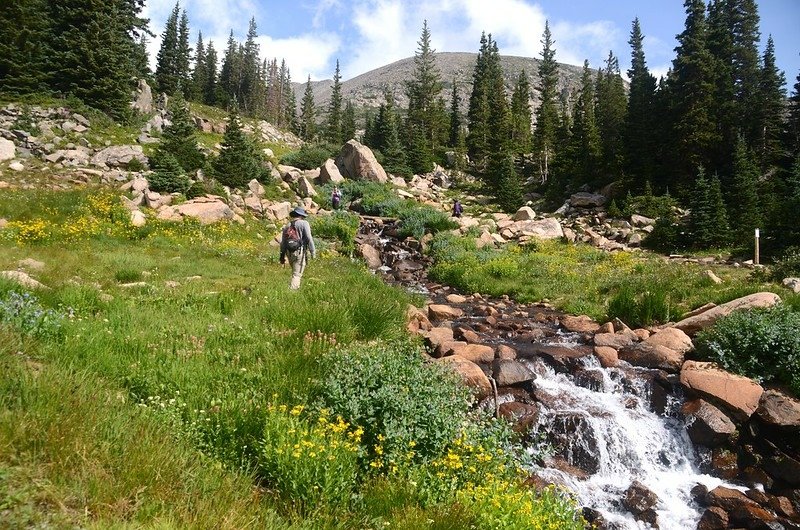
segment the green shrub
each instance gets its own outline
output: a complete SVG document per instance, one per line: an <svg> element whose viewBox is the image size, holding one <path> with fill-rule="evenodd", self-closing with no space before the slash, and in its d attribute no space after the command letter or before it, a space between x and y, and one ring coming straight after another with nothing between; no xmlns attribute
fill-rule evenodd
<svg viewBox="0 0 800 530"><path fill-rule="evenodd" d="M126 283L140 281L143 276L141 271L135 268L124 267L115 271L114 276L117 281L122 283Z"/></svg>
<svg viewBox="0 0 800 530"><path fill-rule="evenodd" d="M37 297L27 292L21 293L10 291L0 298L0 324L9 325L23 334L39 338L58 336L61 330L64 315L54 310L42 307Z"/></svg>
<svg viewBox="0 0 800 530"><path fill-rule="evenodd" d="M330 215L326 216L317 216L312 219L312 230L315 236L336 241L342 253L348 255L352 255L355 249L355 243L354 239L358 230L360 222L358 215L348 212L339 210L334 212Z"/></svg>
<svg viewBox="0 0 800 530"><path fill-rule="evenodd" d="M771 278L776 281L780 281L788 277L800 277L800 247L788 247L775 262L771 268Z"/></svg>
<svg viewBox="0 0 800 530"><path fill-rule="evenodd" d="M410 447L414 447L415 459L423 460L441 455L447 444L456 438L469 408L469 391L444 367L425 364L417 347L409 341L396 341L388 343L368 344L331 352L322 358L324 378L320 383L319 391L323 406L329 407L334 415L341 415L345 421L363 428L363 444L367 449L370 460L386 461L400 461L406 457Z"/></svg>
<svg viewBox="0 0 800 530"><path fill-rule="evenodd" d="M656 221L652 232L645 237L642 243L643 247L662 253L667 254L673 253L686 246L685 238L683 234L683 227L676 221L668 217L660 217Z"/></svg>
<svg viewBox="0 0 800 530"><path fill-rule="evenodd" d="M409 208L407 207L402 209L399 216L401 221L399 235L402 237L412 236L419 239L427 232L432 233L458 228L458 224L446 213L427 205L413 205Z"/></svg>
<svg viewBox="0 0 800 530"><path fill-rule="evenodd" d="M800 396L800 319L800 313L794 312L783 304L772 308L737 311L720 320L711 328L700 333L695 343L698 351L704 358L717 362L727 370L750 377L758 381L779 382L788 385L796 395Z"/></svg>
<svg viewBox="0 0 800 530"><path fill-rule="evenodd" d="M315 169L323 165L328 158L335 158L340 150L331 144L304 144L299 150L286 153L279 159L281 164L295 167L305 170Z"/></svg>

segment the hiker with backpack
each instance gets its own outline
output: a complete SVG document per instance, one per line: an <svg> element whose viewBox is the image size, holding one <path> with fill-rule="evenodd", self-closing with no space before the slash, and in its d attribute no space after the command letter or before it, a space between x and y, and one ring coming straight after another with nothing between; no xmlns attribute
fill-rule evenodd
<svg viewBox="0 0 800 530"><path fill-rule="evenodd" d="M316 251L309 223L304 219L308 216L304 208L296 207L290 213L290 223L283 228L280 247L280 264L285 265L287 256L292 269L292 275L290 285L290 289L298 289L306 266L309 252L312 258L316 258Z"/></svg>

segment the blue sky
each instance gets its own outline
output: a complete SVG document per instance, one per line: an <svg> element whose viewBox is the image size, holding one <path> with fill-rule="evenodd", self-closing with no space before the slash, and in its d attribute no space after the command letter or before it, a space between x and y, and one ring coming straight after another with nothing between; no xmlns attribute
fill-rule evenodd
<svg viewBox="0 0 800 530"><path fill-rule="evenodd" d="M180 6L188 12L193 46L199 29L222 52L230 30L240 40L244 40L250 18L254 16L257 24L262 58L286 58L293 80L302 82L310 75L313 80L332 78L336 59L340 61L342 77L346 80L372 69L414 55L424 19L428 19L434 48L438 51L477 52L481 32L493 33L502 54L539 57L545 20L549 20L555 41L556 61L580 65L587 58L593 67L599 67L611 49L618 56L623 70L629 67L630 48L628 43L632 19L638 15L645 38L645 52L648 65L656 75L664 74L674 56L675 36L682 31L685 17L681 0L294 0L181 0ZM788 91L793 86L800 67L800 0L759 0L763 49L768 33L773 35L779 68L785 71ZM154 57L166 19L176 0L148 0L145 15L151 18L151 28L158 36L150 45Z"/></svg>

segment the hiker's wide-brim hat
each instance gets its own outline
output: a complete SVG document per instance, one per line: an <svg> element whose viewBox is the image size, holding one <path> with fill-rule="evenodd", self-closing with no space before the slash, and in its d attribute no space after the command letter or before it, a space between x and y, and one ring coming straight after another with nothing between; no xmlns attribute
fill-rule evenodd
<svg viewBox="0 0 800 530"><path fill-rule="evenodd" d="M292 210L291 214L301 217L305 218L308 215L304 208L301 207L297 207Z"/></svg>

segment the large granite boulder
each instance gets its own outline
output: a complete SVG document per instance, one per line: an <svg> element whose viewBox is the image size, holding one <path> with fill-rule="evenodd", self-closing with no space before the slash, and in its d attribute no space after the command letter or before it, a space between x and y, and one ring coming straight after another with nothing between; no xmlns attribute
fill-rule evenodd
<svg viewBox="0 0 800 530"><path fill-rule="evenodd" d="M606 203L607 199L604 195L585 192L581 192L571 195L569 203L572 207L585 208L590 208L602 206Z"/></svg>
<svg viewBox="0 0 800 530"><path fill-rule="evenodd" d="M16 154L16 149L15 144L11 141L0 137L0 162L10 160L15 158Z"/></svg>
<svg viewBox="0 0 800 530"><path fill-rule="evenodd" d="M105 167L127 167L133 160L137 160L142 166L146 167L148 162L147 157L144 155L142 146L138 145L120 145L107 147L96 153L91 159L91 163L96 166Z"/></svg>
<svg viewBox="0 0 800 530"><path fill-rule="evenodd" d="M221 200L204 197L194 199L186 202L179 205L165 208L171 208L174 213L182 217L189 217L196 218L202 225L212 224L221 221L238 221L237 216L231 208Z"/></svg>
<svg viewBox="0 0 800 530"><path fill-rule="evenodd" d="M356 180L366 180L383 183L388 182L388 177L384 169L377 160L369 147L363 145L355 140L349 140L343 147L336 160L336 165L339 169L341 174L348 178Z"/></svg>
<svg viewBox="0 0 800 530"><path fill-rule="evenodd" d="M690 421L688 428L688 433L693 443L709 447L716 447L727 442L736 431L736 426L725 413L718 408L704 400L698 399L686 403L682 408L682 412Z"/></svg>
<svg viewBox="0 0 800 530"><path fill-rule="evenodd" d="M330 182L334 184L340 184L345 180L335 162L333 159L327 159L320 168L319 179L322 184Z"/></svg>
<svg viewBox="0 0 800 530"><path fill-rule="evenodd" d="M479 399L485 398L491 394L491 385L488 378L484 372L478 365L459 356L455 355L451 355L437 360L441 364L451 369L460 376L463 382L469 387L475 390Z"/></svg>
<svg viewBox="0 0 800 530"><path fill-rule="evenodd" d="M740 421L746 420L758 409L761 397L764 391L762 387L750 378L732 374L718 367L715 363L694 361L686 361L683 365L680 375L680 381L684 388L692 394L706 398L732 414L734 418Z"/></svg>
<svg viewBox="0 0 800 530"><path fill-rule="evenodd" d="M713 325L719 319L738 309L764 308L773 306L780 302L780 298L777 294L769 292L761 292L745 296L712 308L690 317L684 319L675 324L675 327L690 335L694 334Z"/></svg>
<svg viewBox="0 0 800 530"><path fill-rule="evenodd" d="M529 221L520 221L515 224L515 227L520 236L526 236L541 239L556 239L564 236L563 228L557 219L553 218L545 218L545 219Z"/></svg>

